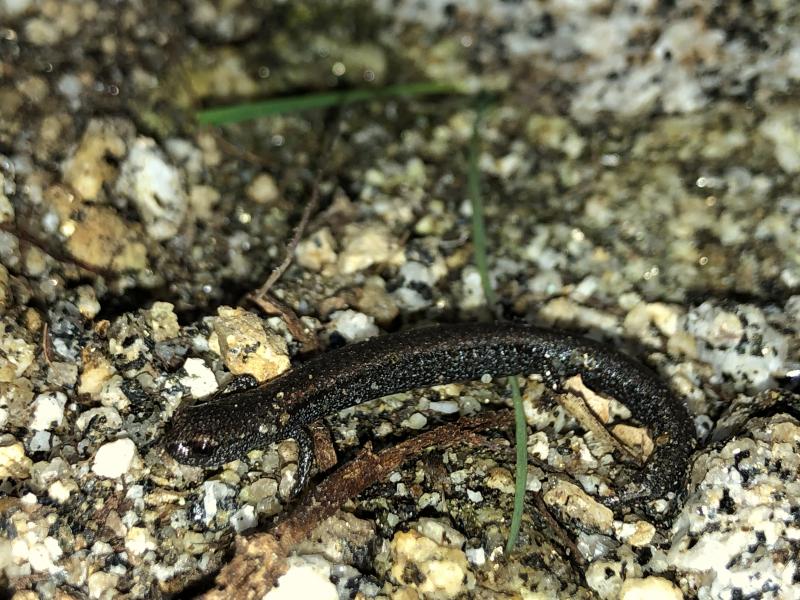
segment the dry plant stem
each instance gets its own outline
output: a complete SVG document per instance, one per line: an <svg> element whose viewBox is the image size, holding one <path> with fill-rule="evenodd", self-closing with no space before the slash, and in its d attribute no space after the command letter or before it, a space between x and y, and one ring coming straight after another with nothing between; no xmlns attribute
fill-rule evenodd
<svg viewBox="0 0 800 600"><path fill-rule="evenodd" d="M562 546L567 549L573 562L583 569L587 566L586 560L580 552L576 544L551 513L543 500L541 493L537 492L533 494L534 503L538 511L547 522L549 528L555 535Z"/></svg>
<svg viewBox="0 0 800 600"><path fill-rule="evenodd" d="M287 245L284 259L270 274L263 284L256 290L247 295L247 299L257 305L267 314L278 314L284 319L291 334L300 341L306 353L318 350L319 346L316 336L305 327L291 308L269 294L269 291L291 264L298 244L302 237L312 215L317 211L319 204L320 186L324 170L323 166L319 165L316 172L312 186L311 195L303 210L301 218L293 233L292 237ZM329 155L338 135L339 127L339 115L337 111L334 123L330 128L322 149L319 156L323 159Z"/></svg>
<svg viewBox="0 0 800 600"><path fill-rule="evenodd" d="M215 140L223 149L227 153L232 156L253 164L267 168L274 169L276 165L257 154L245 148L242 148L225 138L223 134L216 129L209 127L207 129Z"/></svg>
<svg viewBox="0 0 800 600"><path fill-rule="evenodd" d="M110 269L106 269L89 264L81 260L63 253L58 252L48 249L46 244L38 239L30 233L10 223L0 223L0 230L8 232L18 238L19 240L37 248L49 256L60 262L71 264L90 273L100 276L111 278L119 275Z"/></svg>
<svg viewBox="0 0 800 600"><path fill-rule="evenodd" d="M320 422L309 427L314 446L315 461L321 473L330 469L336 465L338 461L335 447L330 432L326 426Z"/></svg>
<svg viewBox="0 0 800 600"><path fill-rule="evenodd" d="M325 170L323 165L318 165L312 186L311 195L304 209L300 220L286 249L286 254L282 262L272 271L267 279L253 294L257 298L264 297L275 283L283 274L292 262L296 248L302 237L312 215L317 209L319 204L320 186L323 174ZM338 135L339 127L339 116L337 111L336 117L331 125L319 155L321 161L328 157Z"/></svg>
<svg viewBox="0 0 800 600"><path fill-rule="evenodd" d="M417 455L430 446L441 448L463 443L480 444L485 441L477 432L490 429L508 428L514 419L510 410L501 410L460 419L455 423L444 425L375 454L368 443L356 457L319 484L290 515L270 532L237 539L235 557L221 570L216 579L216 588L202 596L208 600L261 598L287 569L286 558L296 544L307 537L317 525L337 512L345 502L352 499L369 486L383 479L409 458Z"/></svg>
<svg viewBox="0 0 800 600"><path fill-rule="evenodd" d="M591 432L600 440L614 448L620 455L623 460L640 467L644 464L643 459L633 454L629 448L608 431L583 399L572 393L555 394L559 404L573 416L584 429Z"/></svg>
<svg viewBox="0 0 800 600"><path fill-rule="evenodd" d="M49 325L47 321L45 321L42 327L42 342L43 356L47 364L50 365L52 364L52 346L51 341L49 335Z"/></svg>
<svg viewBox="0 0 800 600"><path fill-rule="evenodd" d="M256 298L264 297L275 283L283 274L290 265L293 259L296 249L308 223L312 214L317 210L319 203L319 182L321 170L320 168L314 182L311 196L303 211L300 221L294 231L293 235L286 248L286 254L283 260L270 274L266 280L253 294Z"/></svg>
<svg viewBox="0 0 800 600"><path fill-rule="evenodd" d="M319 342L313 332L308 329L297 315L292 308L272 295L255 296L255 292L245 295L245 299L255 304L267 315L278 315L283 319L289 331L295 339L300 341L302 345L302 351L305 353L313 352L319 349Z"/></svg>

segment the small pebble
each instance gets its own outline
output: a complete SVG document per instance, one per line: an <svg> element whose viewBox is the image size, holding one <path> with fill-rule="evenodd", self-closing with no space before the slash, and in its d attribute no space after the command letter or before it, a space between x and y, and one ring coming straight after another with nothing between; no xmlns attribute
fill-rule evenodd
<svg viewBox="0 0 800 600"><path fill-rule="evenodd" d="M361 341L378 335L379 331L372 317L366 315L352 310L334 311L330 316L331 322L331 327L345 338L348 342Z"/></svg>
<svg viewBox="0 0 800 600"><path fill-rule="evenodd" d="M4 446L0 446L0 478L5 478L9 477L17 479L26 479L29 475L32 464L32 461L26 456L24 447L21 442L16 442Z"/></svg>
<svg viewBox="0 0 800 600"><path fill-rule="evenodd" d="M64 416L64 411L66 403L66 395L62 392L57 392L53 393L41 394L34 400L34 415L29 427L33 430L43 430L50 429L53 425L57 426L61 424Z"/></svg>
<svg viewBox="0 0 800 600"><path fill-rule="evenodd" d="M429 538L412 529L406 532L397 532L389 545L393 559L391 574L394 580L400 585L411 589L424 597L433 597L443 599L457 598L475 587L475 579L468 567L466 554L460 549L438 544ZM417 576L408 576L415 572Z"/></svg>
<svg viewBox="0 0 800 600"><path fill-rule="evenodd" d="M99 448L95 456L92 466L92 471L99 476L114 479L120 477L128 472L137 456L137 452L136 447L133 441L127 438L123 438L112 442L107 443Z"/></svg>
<svg viewBox="0 0 800 600"><path fill-rule="evenodd" d="M144 221L146 231L155 240L166 240L176 235L185 218L188 204L188 197L181 172L168 162L167 158L154 140L147 137L139 137L133 142L127 155L120 167L120 173L116 183L117 194L130 199Z"/></svg>
<svg viewBox="0 0 800 600"><path fill-rule="evenodd" d="M191 395L195 398L200 398L208 396L218 389L218 384L215 376L213 372L205 363L202 358L188 358L183 365L183 369L187 374L179 379L181 384L189 388Z"/></svg>
<svg viewBox="0 0 800 600"><path fill-rule="evenodd" d="M317 272L321 271L325 266L335 263L338 257L336 251L336 243L332 234L329 228L325 227L316 231L299 243L296 249L295 254L298 264L304 268Z"/></svg>
<svg viewBox="0 0 800 600"><path fill-rule="evenodd" d="M279 189L274 179L270 174L262 173L255 177L247 187L246 192L247 196L254 201L261 204L268 204L274 202L279 196Z"/></svg>
<svg viewBox="0 0 800 600"><path fill-rule="evenodd" d="M567 516L580 522L585 526L609 535L613 530L613 511L599 503L583 491L579 486L559 479L556 484L545 492L543 499L548 506L556 507Z"/></svg>
<svg viewBox="0 0 800 600"><path fill-rule="evenodd" d="M150 550L155 550L157 546L156 541L150 533L148 529L141 527L131 527L126 535L125 544L125 548L134 555L141 555Z"/></svg>
<svg viewBox="0 0 800 600"><path fill-rule="evenodd" d="M316 600L339 600L339 595L335 585L330 580L330 564L321 557L301 556L296 556L289 559L290 567L278 580L277 585L264 596L262 600L296 600L302 598L312 598Z"/></svg>
<svg viewBox="0 0 800 600"><path fill-rule="evenodd" d="M642 579L636 578L630 578L625 580L621 587L619 596L620 600L683 600L683 595L679 589L671 582L665 578L651 576Z"/></svg>
<svg viewBox="0 0 800 600"><path fill-rule="evenodd" d="M217 337L220 353L227 367L234 375L251 374L259 383L271 379L288 369L290 365L287 345L284 338L271 330L266 329L261 319L256 315L239 308L220 307L217 311L219 316L213 320L214 331Z"/></svg>
<svg viewBox="0 0 800 600"><path fill-rule="evenodd" d="M411 429L419 430L425 427L427 423L427 418L422 414L418 412L415 412L407 419L402 422L402 425Z"/></svg>

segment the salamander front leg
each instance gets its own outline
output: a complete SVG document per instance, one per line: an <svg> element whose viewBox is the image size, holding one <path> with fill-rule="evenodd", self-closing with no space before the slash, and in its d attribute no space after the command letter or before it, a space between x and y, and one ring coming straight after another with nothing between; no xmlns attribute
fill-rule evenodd
<svg viewBox="0 0 800 600"><path fill-rule="evenodd" d="M296 479L292 491L292 497L298 497L304 490L308 482L312 465L314 461L314 443L308 431L304 428L300 428L292 432L291 437L295 438L298 448L298 457Z"/></svg>

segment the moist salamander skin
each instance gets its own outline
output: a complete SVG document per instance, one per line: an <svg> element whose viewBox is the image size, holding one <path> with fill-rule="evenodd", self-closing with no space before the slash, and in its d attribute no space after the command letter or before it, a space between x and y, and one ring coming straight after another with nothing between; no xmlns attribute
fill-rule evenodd
<svg viewBox="0 0 800 600"><path fill-rule="evenodd" d="M655 373L627 356L598 343L573 334L538 328L522 323L469 323L425 327L377 337L324 353L257 387L221 394L204 403L191 406L179 413L165 436L164 446L180 463L211 467L242 457L249 450L289 438L297 439L300 448L298 487L306 485L314 451L305 427L326 415L386 395L426 386L479 379L485 374L497 376L540 373L555 390L564 379L580 373L584 383L596 392L615 398L627 406L635 418L648 428L656 447L626 496L644 500L682 493L689 461L696 444L694 424L685 406Z"/></svg>

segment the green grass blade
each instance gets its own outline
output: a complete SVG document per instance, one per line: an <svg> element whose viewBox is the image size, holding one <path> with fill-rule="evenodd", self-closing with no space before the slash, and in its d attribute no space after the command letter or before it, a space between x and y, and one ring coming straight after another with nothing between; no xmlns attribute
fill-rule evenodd
<svg viewBox="0 0 800 600"><path fill-rule="evenodd" d="M472 226L474 251L476 266L479 272L487 304L491 307L497 301L491 284L488 269L488 257L483 205L480 189L480 175L478 166L480 126L483 116L488 104L485 99L478 103L469 149L468 168L468 190L472 208ZM516 454L515 477L515 493L513 510L506 547L506 554L510 553L515 546L518 538L523 513L527 479L527 428L519 385L516 377L509 378L515 417L515 438Z"/></svg>
<svg viewBox="0 0 800 600"><path fill-rule="evenodd" d="M506 546L506 554L511 553L515 546L518 538L524 507L524 499L526 491L527 477L527 427L519 385L516 377L511 377L510 380L515 418L515 438L516 454L515 477L515 493L514 504L508 539Z"/></svg>
<svg viewBox="0 0 800 600"><path fill-rule="evenodd" d="M483 203L480 190L480 176L478 164L479 150L479 129L486 107L485 102L478 102L469 148L467 184L472 210L472 233L476 266L479 272L487 305L494 306L496 299L488 274L488 258Z"/></svg>
<svg viewBox="0 0 800 600"><path fill-rule="evenodd" d="M395 96L408 97L436 94L460 94L464 92L451 84L432 82L420 82L394 85L379 88L371 88L325 92L278 98L262 101L209 109L197 112L199 124L218 125L312 109L318 109Z"/></svg>

